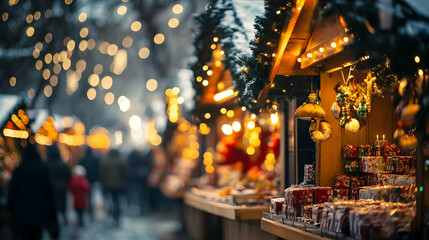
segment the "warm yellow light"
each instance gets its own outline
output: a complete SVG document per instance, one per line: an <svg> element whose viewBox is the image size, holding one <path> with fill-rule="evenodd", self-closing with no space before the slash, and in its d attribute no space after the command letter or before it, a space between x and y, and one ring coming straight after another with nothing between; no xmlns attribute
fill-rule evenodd
<svg viewBox="0 0 429 240"><path fill-rule="evenodd" d="M164 42L165 38L165 36L161 33L159 33L155 35L153 40L155 40L153 41L157 44L162 44Z"/></svg>
<svg viewBox="0 0 429 240"><path fill-rule="evenodd" d="M6 12L5 11L2 15L2 19L3 21L7 21L9 17L9 14Z"/></svg>
<svg viewBox="0 0 429 240"><path fill-rule="evenodd" d="M225 53L222 49L219 53L220 55L224 55Z"/></svg>
<svg viewBox="0 0 429 240"><path fill-rule="evenodd" d="M234 132L239 132L241 129L241 125L238 121L234 121L232 124L232 128Z"/></svg>
<svg viewBox="0 0 429 240"><path fill-rule="evenodd" d="M210 113L207 113L203 116L207 119L210 119L211 115Z"/></svg>
<svg viewBox="0 0 429 240"><path fill-rule="evenodd" d="M73 51L75 47L75 41L73 40L69 40L67 44L67 48L69 51Z"/></svg>
<svg viewBox="0 0 429 240"><path fill-rule="evenodd" d="M150 53L150 50L148 48L144 47L140 49L139 52L139 56L141 59L145 59L149 57Z"/></svg>
<svg viewBox="0 0 429 240"><path fill-rule="evenodd" d="M26 35L29 37L32 37L34 35L35 29L34 28L30 26L31 27L28 27L26 31Z"/></svg>
<svg viewBox="0 0 429 240"><path fill-rule="evenodd" d="M202 83L203 86L207 86L209 84L208 80L204 80Z"/></svg>
<svg viewBox="0 0 429 240"><path fill-rule="evenodd" d="M16 78L15 77L11 77L9 80L9 82L10 86L14 87L16 84Z"/></svg>
<svg viewBox="0 0 429 240"><path fill-rule="evenodd" d="M131 116L129 120L129 124L130 128L136 130L140 128L141 126L141 118L138 116L136 115L132 115L134 116Z"/></svg>
<svg viewBox="0 0 429 240"><path fill-rule="evenodd" d="M34 58L38 58L40 54L40 50L36 49L34 49L33 52L33 56Z"/></svg>
<svg viewBox="0 0 429 240"><path fill-rule="evenodd" d="M35 90L32 88L30 88L27 93L28 97L31 99L33 99L35 96Z"/></svg>
<svg viewBox="0 0 429 240"><path fill-rule="evenodd" d="M230 89L226 90L222 92L218 93L214 95L214 100L216 101L220 101L233 95L234 95L234 91L233 89Z"/></svg>
<svg viewBox="0 0 429 240"><path fill-rule="evenodd" d="M270 115L270 119L272 124L276 125L277 124L279 120L278 115L277 113L274 113Z"/></svg>
<svg viewBox="0 0 429 240"><path fill-rule="evenodd" d="M129 36L128 36L124 38L122 42L122 46L126 48L128 48L132 46L133 42L133 38Z"/></svg>
<svg viewBox="0 0 429 240"><path fill-rule="evenodd" d="M246 107L244 106L242 106L241 109L243 112L246 111Z"/></svg>
<svg viewBox="0 0 429 240"><path fill-rule="evenodd" d="M82 40L81 42L80 40L79 46L79 50L83 52L84 51L86 50L88 46L88 42L86 40Z"/></svg>
<svg viewBox="0 0 429 240"><path fill-rule="evenodd" d="M183 104L184 102L184 98L181 96L177 98L177 103L179 104Z"/></svg>
<svg viewBox="0 0 429 240"><path fill-rule="evenodd" d="M87 97L90 101L91 100L95 99L96 95L96 90L94 88L89 88L91 89L88 89L87 93Z"/></svg>
<svg viewBox="0 0 429 240"><path fill-rule="evenodd" d="M44 69L42 73L42 77L46 80L48 80L50 76L50 70L48 69Z"/></svg>
<svg viewBox="0 0 429 240"><path fill-rule="evenodd" d="M323 53L325 49L322 47L320 47L319 50L319 52Z"/></svg>
<svg viewBox="0 0 429 240"><path fill-rule="evenodd" d="M225 125L222 125L221 129L224 134L227 135L231 135L233 133L233 129L231 125L227 124L223 124Z"/></svg>
<svg viewBox="0 0 429 240"><path fill-rule="evenodd" d="M255 122L253 121L249 121L247 124L247 128L251 130L255 128Z"/></svg>
<svg viewBox="0 0 429 240"><path fill-rule="evenodd" d="M213 40L214 42L218 42L219 38L218 37L214 37Z"/></svg>
<svg viewBox="0 0 429 240"><path fill-rule="evenodd" d="M33 21L33 15L32 14L28 14L26 18L26 22L29 24Z"/></svg>
<svg viewBox="0 0 429 240"><path fill-rule="evenodd" d="M197 76L196 78L197 82L201 82L203 80L201 76Z"/></svg>
<svg viewBox="0 0 429 240"><path fill-rule="evenodd" d="M118 46L115 44L110 44L108 48L107 47L107 51L108 55L113 56L118 52Z"/></svg>
<svg viewBox="0 0 429 240"><path fill-rule="evenodd" d="M74 0L65 0L65 4L70 5L73 1Z"/></svg>
<svg viewBox="0 0 429 240"><path fill-rule="evenodd" d="M226 114L227 110L226 108L221 108L220 111L222 114Z"/></svg>
<svg viewBox="0 0 429 240"><path fill-rule="evenodd" d="M215 66L218 67L219 67L223 64L222 63L220 60L216 60L215 62Z"/></svg>
<svg viewBox="0 0 429 240"><path fill-rule="evenodd" d="M424 71L421 69L418 70L418 75L421 76L425 75L424 74Z"/></svg>
<svg viewBox="0 0 429 240"><path fill-rule="evenodd" d="M183 6L180 4L175 4L172 8L172 12L175 14L181 14L183 11Z"/></svg>
<svg viewBox="0 0 429 240"><path fill-rule="evenodd" d="M142 25L139 21L134 21L131 25L131 30L135 32L139 31L141 29Z"/></svg>
<svg viewBox="0 0 429 240"><path fill-rule="evenodd" d="M87 37L89 33L89 32L88 28L85 27L81 29L79 35L80 33L80 37L83 38Z"/></svg>
<svg viewBox="0 0 429 240"><path fill-rule="evenodd" d="M215 50L214 49L216 48L216 44L211 44L211 49Z"/></svg>
<svg viewBox="0 0 429 240"><path fill-rule="evenodd" d="M180 21L176 18L171 18L168 22L168 26L171 28L175 28L179 26Z"/></svg>
<svg viewBox="0 0 429 240"><path fill-rule="evenodd" d="M47 33L45 36L45 41L46 43L50 43L51 42L53 37L52 33Z"/></svg>
<svg viewBox="0 0 429 240"><path fill-rule="evenodd" d="M176 87L173 87L172 90L172 94L174 95L178 95L180 92L180 88Z"/></svg>
<svg viewBox="0 0 429 240"><path fill-rule="evenodd" d="M256 118L256 114L251 114L251 118L254 119Z"/></svg>
<svg viewBox="0 0 429 240"><path fill-rule="evenodd" d="M419 63L420 61L420 57L419 56L415 56L415 58L414 59L416 63Z"/></svg>
<svg viewBox="0 0 429 240"><path fill-rule="evenodd" d="M16 138L23 139L27 139L29 135L27 131L22 130L18 130L10 129L5 128L4 130L3 128L3 135L6 137Z"/></svg>
<svg viewBox="0 0 429 240"><path fill-rule="evenodd" d="M97 64L95 65L93 70L96 75L101 75L101 74L103 71L103 66L101 64Z"/></svg>
<svg viewBox="0 0 429 240"><path fill-rule="evenodd" d="M83 12L79 14L78 18L79 22L83 22L82 23L86 21L87 17L87 14L84 12Z"/></svg>
<svg viewBox="0 0 429 240"><path fill-rule="evenodd" d="M199 126L199 132L204 135L205 135L209 134L211 130L207 125L206 123L201 123Z"/></svg>
<svg viewBox="0 0 429 240"><path fill-rule="evenodd" d="M118 7L117 12L118 15L122 15L126 14L127 10L127 7L123 5L122 5Z"/></svg>
<svg viewBox="0 0 429 240"><path fill-rule="evenodd" d="M346 44L349 40L349 38L348 37L344 37L343 40Z"/></svg>
<svg viewBox="0 0 429 240"><path fill-rule="evenodd" d="M43 66L43 61L41 60L37 60L35 64L35 68L38 70L42 70L41 69Z"/></svg>
<svg viewBox="0 0 429 240"><path fill-rule="evenodd" d="M203 161L203 164L207 166L208 165L212 165L213 163L213 159L211 158L207 158L205 157Z"/></svg>
<svg viewBox="0 0 429 240"><path fill-rule="evenodd" d="M307 56L308 58L312 58L312 53L308 53Z"/></svg>
<svg viewBox="0 0 429 240"><path fill-rule="evenodd" d="M214 167L211 165L209 165L205 167L206 172L209 173L209 174L214 172Z"/></svg>
<svg viewBox="0 0 429 240"><path fill-rule="evenodd" d="M63 64L63 68L64 70L68 70L70 68L71 64L71 60L67 58L67 59L64 60Z"/></svg>
<svg viewBox="0 0 429 240"><path fill-rule="evenodd" d="M330 44L332 48L336 48L337 44L334 42L333 42Z"/></svg>
<svg viewBox="0 0 429 240"><path fill-rule="evenodd" d="M76 64L76 70L81 71L79 72L83 72L86 68L86 61L82 59L81 59L77 61Z"/></svg>
<svg viewBox="0 0 429 240"><path fill-rule="evenodd" d="M251 147L248 147L246 150L247 154L250 155L254 155L256 151L255 152L255 148Z"/></svg>
<svg viewBox="0 0 429 240"><path fill-rule="evenodd" d="M51 86L50 85L46 85L44 89L44 94L48 99L52 94L53 90Z"/></svg>
<svg viewBox="0 0 429 240"><path fill-rule="evenodd" d="M118 99L118 104L121 111L124 112L128 111L130 108L130 101L127 97L123 96L120 96Z"/></svg>
<svg viewBox="0 0 429 240"><path fill-rule="evenodd" d="M209 65L204 65L202 68L203 71L207 71L209 67L207 66Z"/></svg>
<svg viewBox="0 0 429 240"><path fill-rule="evenodd" d="M105 94L104 100L107 105L109 105L113 104L114 100L115 100L114 95L112 92L109 92Z"/></svg>
<svg viewBox="0 0 429 240"><path fill-rule="evenodd" d="M99 84L99 80L100 80L98 75L96 74L91 74L88 79L88 83L92 86L95 87Z"/></svg>
<svg viewBox="0 0 429 240"><path fill-rule="evenodd" d="M228 118L229 117L230 118L234 117L235 113L234 110L228 110L226 114Z"/></svg>
<svg viewBox="0 0 429 240"><path fill-rule="evenodd" d="M95 45L95 40L91 38L87 40L88 47L87 45L88 50L90 50L94 49Z"/></svg>
<svg viewBox="0 0 429 240"><path fill-rule="evenodd" d="M56 75L52 75L49 81L50 81L50 83L54 88L58 83L58 77Z"/></svg>
<svg viewBox="0 0 429 240"><path fill-rule="evenodd" d="M207 73L208 76L210 76L214 73L213 72L212 70L208 70Z"/></svg>
<svg viewBox="0 0 429 240"><path fill-rule="evenodd" d="M146 83L146 87L148 91L152 91L151 92L156 90L158 85L158 82L154 79L149 79Z"/></svg>
<svg viewBox="0 0 429 240"><path fill-rule="evenodd" d="M40 11L36 11L34 14L34 18L35 20L39 20L41 16L41 12Z"/></svg>
<svg viewBox="0 0 429 240"><path fill-rule="evenodd" d="M111 88L113 84L113 80L112 77L108 76L106 76L102 78L101 83L102 88L106 89L106 90Z"/></svg>
<svg viewBox="0 0 429 240"><path fill-rule="evenodd" d="M46 57L44 58L46 63L49 64L51 63L52 59L52 54L48 53L44 56Z"/></svg>

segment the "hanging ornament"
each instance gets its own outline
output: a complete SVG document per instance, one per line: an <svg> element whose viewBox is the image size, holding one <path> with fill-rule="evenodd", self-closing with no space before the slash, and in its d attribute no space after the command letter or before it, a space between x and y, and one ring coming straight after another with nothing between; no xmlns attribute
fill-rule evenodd
<svg viewBox="0 0 429 240"><path fill-rule="evenodd" d="M312 120L312 122L310 126L309 131L311 139L315 142L322 142L327 140L331 137L332 133L332 128L330 124L325 120Z"/></svg>
<svg viewBox="0 0 429 240"><path fill-rule="evenodd" d="M411 103L409 104L403 108L401 116L401 120L404 121L409 122L413 122L416 114L418 113L420 109L420 105L419 104L415 104Z"/></svg>
<svg viewBox="0 0 429 240"><path fill-rule="evenodd" d="M369 70L366 79L364 81L366 84L366 88L367 92L366 95L367 99L368 111L369 113L371 110L371 103L372 97L373 85L376 79L376 77L372 77L372 73Z"/></svg>
<svg viewBox="0 0 429 240"><path fill-rule="evenodd" d="M337 119L340 118L341 112L341 108L337 102L334 102L331 107L332 112L336 119L337 117Z"/></svg>
<svg viewBox="0 0 429 240"><path fill-rule="evenodd" d="M294 115L296 118L309 121L312 119L320 119L325 118L326 114L322 107L319 106L316 101L317 99L317 94L315 93L311 93L308 97L307 102L297 108Z"/></svg>
<svg viewBox="0 0 429 240"><path fill-rule="evenodd" d="M360 119L364 119L367 118L368 114L368 107L365 101L361 102L360 101L359 106L357 112L357 114Z"/></svg>
<svg viewBox="0 0 429 240"><path fill-rule="evenodd" d="M353 133L357 133L359 131L360 127L359 121L357 119L353 118L351 118L345 125L345 130Z"/></svg>
<svg viewBox="0 0 429 240"><path fill-rule="evenodd" d="M341 107L343 107L345 102L345 97L344 93L341 92L337 94L336 99L337 104Z"/></svg>

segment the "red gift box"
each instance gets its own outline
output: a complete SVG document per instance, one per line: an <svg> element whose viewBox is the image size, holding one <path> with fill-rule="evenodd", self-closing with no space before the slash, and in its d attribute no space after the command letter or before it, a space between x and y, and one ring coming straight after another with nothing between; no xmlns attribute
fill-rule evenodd
<svg viewBox="0 0 429 240"><path fill-rule="evenodd" d="M282 213L282 206L284 203L284 198L274 198L270 200L270 213L278 215L281 215Z"/></svg>
<svg viewBox="0 0 429 240"><path fill-rule="evenodd" d="M346 175L339 175L335 177L334 188L337 189L348 189L350 186L350 178Z"/></svg>
<svg viewBox="0 0 429 240"><path fill-rule="evenodd" d="M303 207L302 205L301 212L301 216L306 218L310 218L310 219L312 218L313 206L314 205L304 205Z"/></svg>
<svg viewBox="0 0 429 240"><path fill-rule="evenodd" d="M350 199L353 200L358 200L359 198L359 194L360 188L350 188Z"/></svg>
<svg viewBox="0 0 429 240"><path fill-rule="evenodd" d="M313 193L314 187L301 187L297 188L289 188L285 190L285 196L284 194L285 202L286 204L292 207L299 208L304 205L308 205L313 203Z"/></svg>
<svg viewBox="0 0 429 240"><path fill-rule="evenodd" d="M367 174L363 176L365 179L365 185L368 186L376 185L377 184L377 180L376 176L373 175L375 174Z"/></svg>
<svg viewBox="0 0 429 240"><path fill-rule="evenodd" d="M387 158L391 160L393 167L393 173L405 174L409 173L410 169L411 156L398 156L396 157L389 157Z"/></svg>
<svg viewBox="0 0 429 240"><path fill-rule="evenodd" d="M350 187L353 188L357 188L363 186L365 186L365 178L362 176L351 176L350 179Z"/></svg>
<svg viewBox="0 0 429 240"><path fill-rule="evenodd" d="M358 147L360 146L356 145L345 145L344 148L344 158L358 158L359 156L358 151Z"/></svg>
<svg viewBox="0 0 429 240"><path fill-rule="evenodd" d="M333 196L334 200L348 200L349 198L349 189L334 189L333 192Z"/></svg>
<svg viewBox="0 0 429 240"><path fill-rule="evenodd" d="M332 201L332 187L315 187L314 190L315 201L313 202L317 203L315 204L320 203L328 202Z"/></svg>
<svg viewBox="0 0 429 240"><path fill-rule="evenodd" d="M312 210L312 221L315 223L320 223L321 221L322 214L324 207L324 205L322 204L314 204Z"/></svg>

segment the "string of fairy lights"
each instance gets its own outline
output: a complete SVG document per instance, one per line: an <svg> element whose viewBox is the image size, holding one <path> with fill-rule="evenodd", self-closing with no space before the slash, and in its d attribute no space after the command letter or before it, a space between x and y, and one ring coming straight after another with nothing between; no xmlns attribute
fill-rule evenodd
<svg viewBox="0 0 429 240"><path fill-rule="evenodd" d="M82 24L78 31L77 38L65 37L62 41L64 49L58 52L46 52L48 46L55 38L54 34L50 32L45 35L42 41L35 43L32 55L35 60L34 68L41 73L42 78L47 81L43 89L43 94L46 98L50 98L59 82L62 81L60 74L65 72L66 91L67 95L72 95L78 90L85 71L92 71L87 79L89 87L86 91L86 96L89 101L94 101L97 97L101 97L106 105L112 105L116 101L121 112L127 112L131 107L131 101L126 95L120 95L116 96L112 90L115 83L115 76L121 75L127 67L128 63L128 49L132 47L138 48L138 57L143 60L148 59L151 53L150 49L145 46L138 47L135 43L133 37L130 35L123 37L119 45L102 39L98 40L94 39L95 34L91 31L90 27L85 25L90 17L89 13L83 11L77 14L77 24ZM88 69L85 56L73 63L72 57L81 54L88 54L89 51L97 51L101 54L112 58L111 64L107 68L100 64L96 64L93 69ZM28 25L25 30L25 35L29 38L33 38L38 30L34 23L43 18L49 19L53 14L51 9L47 9L44 13L37 11L26 16L25 20ZM173 16L169 18L166 24L171 29L179 28L180 22L178 16L183 13L184 9L183 5L179 4L174 4L171 9ZM129 0L122 0L122 3L117 6L113 11L119 16L125 16L131 12L130 9ZM143 24L140 20L133 20L129 26L130 33L136 33L142 30ZM151 78L146 81L146 89L150 92L156 91L158 87L157 79ZM152 41L157 45L161 45L165 42L166 36L162 33L158 33L153 36ZM28 99L33 99L36 95L36 88L29 88L27 92ZM9 78L9 83L12 88L19 84L19 80L14 76ZM7 11L1 14L1 18L5 23L10 19L10 15ZM9 6L16 6L20 0L8 0ZM71 5L74 0L64 0L64 4ZM155 139L154 143L160 142Z"/></svg>

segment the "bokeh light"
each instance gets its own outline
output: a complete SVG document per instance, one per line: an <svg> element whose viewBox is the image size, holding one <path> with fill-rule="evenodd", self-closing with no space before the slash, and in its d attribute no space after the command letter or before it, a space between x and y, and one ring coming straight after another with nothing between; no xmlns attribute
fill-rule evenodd
<svg viewBox="0 0 429 240"><path fill-rule="evenodd" d="M139 21L134 21L131 25L131 30L135 32L139 31L141 29L142 25Z"/></svg>
<svg viewBox="0 0 429 240"><path fill-rule="evenodd" d="M183 6L180 4L175 4L172 8L172 12L175 14L181 14L183 11Z"/></svg>
<svg viewBox="0 0 429 240"><path fill-rule="evenodd" d="M90 100L94 100L96 96L96 90L94 88L90 88L89 90L88 88L87 94L87 98Z"/></svg>
<svg viewBox="0 0 429 240"><path fill-rule="evenodd" d="M83 12L79 14L78 18L79 22L83 22L82 23L86 21L87 19L87 14L84 12Z"/></svg>
<svg viewBox="0 0 429 240"><path fill-rule="evenodd" d="M171 28L175 28L179 26L180 21L176 18L171 18L168 22L168 26Z"/></svg>
<svg viewBox="0 0 429 240"><path fill-rule="evenodd" d="M47 98L51 97L53 90L51 86L50 85L46 85L44 89L44 94Z"/></svg>
<svg viewBox="0 0 429 240"><path fill-rule="evenodd" d="M150 50L148 48L144 47L140 49L139 52L139 56L141 59L145 59L149 57L150 53Z"/></svg>
<svg viewBox="0 0 429 240"><path fill-rule="evenodd" d="M154 42L157 44L162 44L165 40L165 36L161 33L159 33L155 35L154 38Z"/></svg>
<svg viewBox="0 0 429 240"><path fill-rule="evenodd" d="M122 46L126 48L128 48L132 46L133 42L133 38L129 36L125 37L122 41Z"/></svg>
<svg viewBox="0 0 429 240"><path fill-rule="evenodd" d="M32 27L28 27L26 31L26 34L28 37L32 37L34 35L35 31L36 30Z"/></svg>
<svg viewBox="0 0 429 240"><path fill-rule="evenodd" d="M112 77L108 76L106 76L102 78L101 82L101 86L105 89L106 89L106 90L111 88L113 84L113 80Z"/></svg>
<svg viewBox="0 0 429 240"><path fill-rule="evenodd" d="M127 7L123 5L122 5L118 7L117 12L118 15L122 15L126 14L127 10Z"/></svg>
<svg viewBox="0 0 429 240"><path fill-rule="evenodd" d="M107 105L109 105L113 104L114 100L115 100L114 95L112 92L109 92L105 94L104 100Z"/></svg>
<svg viewBox="0 0 429 240"><path fill-rule="evenodd" d="M14 87L16 84L16 78L15 77L11 77L9 80L9 82L10 86Z"/></svg>
<svg viewBox="0 0 429 240"><path fill-rule="evenodd" d="M149 79L146 84L146 87L148 91L155 91L157 89L158 83L155 79Z"/></svg>
<svg viewBox="0 0 429 240"><path fill-rule="evenodd" d="M128 111L130 109L130 105L131 105L130 101L127 97L123 96L120 96L118 99L118 104L121 111L124 112Z"/></svg>
<svg viewBox="0 0 429 240"><path fill-rule="evenodd" d="M136 130L140 128L141 126L141 118L138 116L136 115L132 115L134 116L131 116L129 120L129 124L130 128Z"/></svg>

